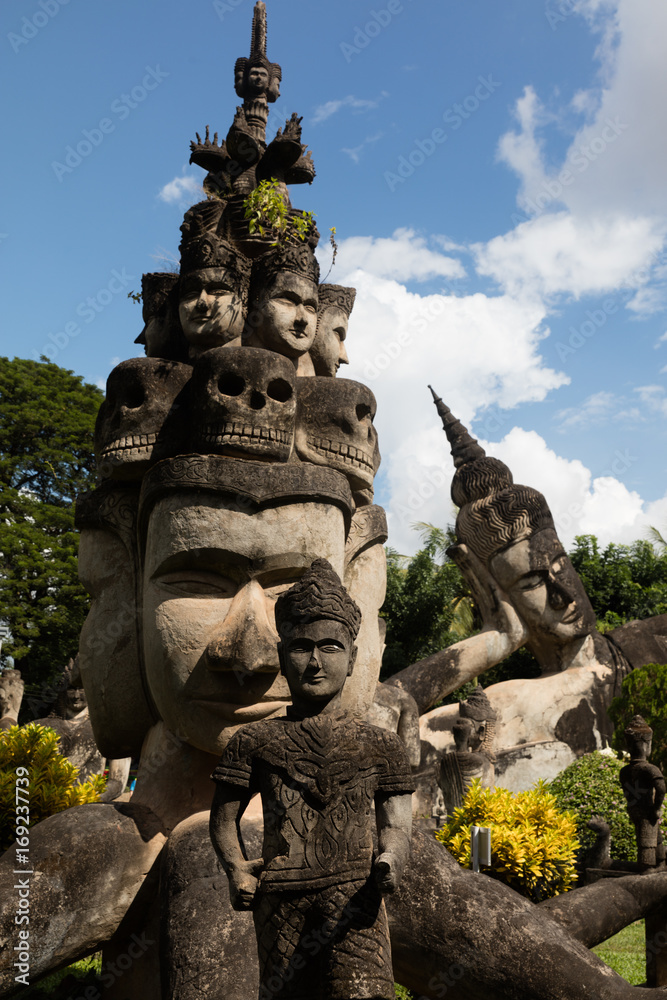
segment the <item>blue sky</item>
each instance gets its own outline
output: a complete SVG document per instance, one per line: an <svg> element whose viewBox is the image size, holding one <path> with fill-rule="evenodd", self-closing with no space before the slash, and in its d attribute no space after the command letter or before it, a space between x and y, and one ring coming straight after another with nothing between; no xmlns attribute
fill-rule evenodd
<svg viewBox="0 0 667 1000"><path fill-rule="evenodd" d="M283 66L282 96L271 124L298 110L319 173L313 185L292 190L294 205L315 212L322 233L336 226L341 253L329 280L359 288L349 336L350 377L367 382L376 394L383 464L376 493L390 514L391 542L402 552L415 548L412 521L449 522L451 462L425 385L431 381L448 404L521 480L545 492L565 542L581 532L595 532L605 541L643 538L650 523L667 531L667 317L666 59L667 9L661 0L508 0L399 0L316 2L268 0L269 57ZM133 341L142 327L140 309L127 298L145 271L168 269L177 254L182 213L194 201L204 172L188 165L190 139L207 125L225 135L236 107L232 64L249 49L252 0L197 0L181 4L44 0L7 0L0 12L5 148L0 245L5 286L1 352L31 358L44 354L101 386L115 363L138 353Z"/></svg>

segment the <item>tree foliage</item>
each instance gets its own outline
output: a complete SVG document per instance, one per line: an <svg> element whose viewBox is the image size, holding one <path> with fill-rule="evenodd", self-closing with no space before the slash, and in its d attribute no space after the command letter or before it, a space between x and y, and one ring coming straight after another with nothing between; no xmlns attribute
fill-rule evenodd
<svg viewBox="0 0 667 1000"><path fill-rule="evenodd" d="M47 682L76 652L79 634L88 605L86 594L77 579L77 538L74 528L74 502L77 494L95 486L93 435L95 417L104 394L71 372L47 361L0 358L0 619L10 627L11 639L3 643L2 657L12 656L31 686Z"/></svg>
<svg viewBox="0 0 667 1000"><path fill-rule="evenodd" d="M616 750L622 751L626 750L624 731L634 715L640 714L653 729L651 762L659 767L667 775L667 665L650 664L633 671L624 679L620 696L614 699L609 709L609 715L615 727L612 744Z"/></svg>
<svg viewBox="0 0 667 1000"><path fill-rule="evenodd" d="M570 558L582 581L602 628L612 628L632 619L643 619L667 612L667 554L658 553L650 541L637 541L630 545L609 544L603 551L594 535L577 536Z"/></svg>

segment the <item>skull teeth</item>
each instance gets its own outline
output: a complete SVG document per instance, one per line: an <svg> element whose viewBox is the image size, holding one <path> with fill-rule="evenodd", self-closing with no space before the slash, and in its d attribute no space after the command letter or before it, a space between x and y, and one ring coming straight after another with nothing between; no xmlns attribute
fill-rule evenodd
<svg viewBox="0 0 667 1000"><path fill-rule="evenodd" d="M275 443L287 446L291 441L291 435L282 430L266 427L255 427L248 425L226 423L221 426L207 425L203 431L203 439L206 444L217 445L229 443Z"/></svg>
<svg viewBox="0 0 667 1000"><path fill-rule="evenodd" d="M335 456L342 459L344 463L364 470L368 469L373 471L373 464L366 453L352 445L349 445L343 442L339 442L323 439L314 439L309 442L314 449L325 456Z"/></svg>
<svg viewBox="0 0 667 1000"><path fill-rule="evenodd" d="M145 435L128 435L109 444L104 447L101 457L106 459L120 457L129 457L128 453L132 453L134 457L139 457L143 454L148 455L152 452L154 446L157 440L157 433Z"/></svg>

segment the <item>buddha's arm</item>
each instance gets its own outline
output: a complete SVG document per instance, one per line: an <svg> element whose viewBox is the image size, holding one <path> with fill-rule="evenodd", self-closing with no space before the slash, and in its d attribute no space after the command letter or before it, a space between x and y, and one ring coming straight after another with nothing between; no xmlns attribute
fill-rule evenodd
<svg viewBox="0 0 667 1000"><path fill-rule="evenodd" d="M450 549L449 553L462 571L470 587L485 624L481 632L417 662L392 676L386 683L400 687L414 698L422 714L447 695L465 683L482 674L505 658L525 643L528 637L527 629L516 613L508 598L485 567L466 546L461 545Z"/></svg>
<svg viewBox="0 0 667 1000"><path fill-rule="evenodd" d="M412 794L398 794L377 796L375 804L379 849L380 853L375 863L374 874L382 893L394 892L399 884L410 854L412 823Z"/></svg>
<svg viewBox="0 0 667 1000"><path fill-rule="evenodd" d="M243 850L240 829L240 822L250 800L250 792L238 786L222 782L217 784L211 811L209 829L212 842L217 855L228 877L230 885L230 897L234 910L249 910L253 907L262 865L262 859L248 860Z"/></svg>

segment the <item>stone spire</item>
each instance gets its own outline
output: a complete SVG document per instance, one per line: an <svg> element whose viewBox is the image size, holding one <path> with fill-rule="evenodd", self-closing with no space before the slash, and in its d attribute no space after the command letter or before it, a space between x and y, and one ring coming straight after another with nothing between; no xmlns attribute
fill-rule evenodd
<svg viewBox="0 0 667 1000"><path fill-rule="evenodd" d="M442 420L443 426L451 447L452 456L456 470L462 466L479 458L483 458L486 454L477 441L473 439L465 427L454 416L451 411L429 385L438 413Z"/></svg>

